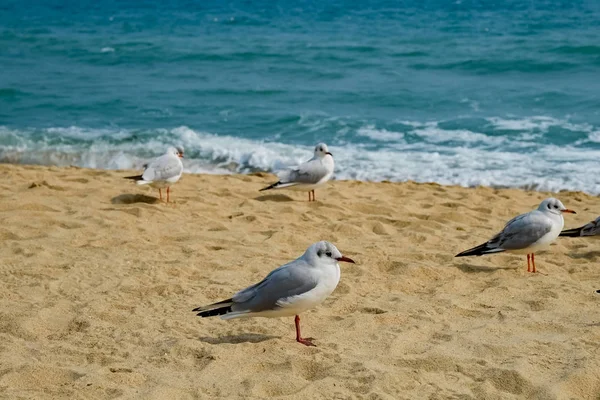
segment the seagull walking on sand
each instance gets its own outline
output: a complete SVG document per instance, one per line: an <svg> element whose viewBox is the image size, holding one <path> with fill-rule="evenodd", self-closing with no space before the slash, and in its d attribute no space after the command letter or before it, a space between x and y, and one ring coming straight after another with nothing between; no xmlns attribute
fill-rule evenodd
<svg viewBox="0 0 600 400"><path fill-rule="evenodd" d="M557 198L548 198L543 200L537 209L514 218L507 223L501 232L485 243L456 255L456 257L471 256L478 256L502 252L507 252L519 254L527 254L528 272L536 272L534 252L547 247L558 237L564 225L563 213L576 213L568 209Z"/></svg>
<svg viewBox="0 0 600 400"><path fill-rule="evenodd" d="M170 187L180 179L183 171L183 165L181 160L184 156L182 147L169 147L166 153L150 162L144 166L144 171L141 175L129 176L124 178L134 180L139 185L150 185L151 187L158 188L160 200L162 200L162 189L167 188L167 204L169 201Z"/></svg>
<svg viewBox="0 0 600 400"><path fill-rule="evenodd" d="M564 237L576 237L591 236L595 236L600 235L600 216L597 219L585 225L578 228L570 229L562 231L559 236Z"/></svg>
<svg viewBox="0 0 600 400"><path fill-rule="evenodd" d="M330 180L334 171L334 161L332 153L328 151L327 145L323 143L316 144L313 158L301 164L297 168L281 171L278 175L279 181L271 185L259 190L261 191L273 189L287 189L299 191L308 191L309 201L315 201L315 189Z"/></svg>
<svg viewBox="0 0 600 400"><path fill-rule="evenodd" d="M300 321L299 314L320 304L334 291L340 279L340 268L338 262L345 262L354 263L353 259L343 256L331 242L321 241L311 245L301 257L274 270L266 276L263 280L236 293L229 299L205 306L199 307L193 310L199 317L208 317L220 315L222 319L254 317L280 317L295 316L296 341L307 346L315 346L312 338L302 338L300 330Z"/></svg>

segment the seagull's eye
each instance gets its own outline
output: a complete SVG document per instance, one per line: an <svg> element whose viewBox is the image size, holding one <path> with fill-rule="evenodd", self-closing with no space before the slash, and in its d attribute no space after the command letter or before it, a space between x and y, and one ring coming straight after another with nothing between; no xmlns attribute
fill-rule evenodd
<svg viewBox="0 0 600 400"><path fill-rule="evenodd" d="M551 205L549 204L547 206L549 210L551 207Z"/></svg>
<svg viewBox="0 0 600 400"><path fill-rule="evenodd" d="M332 252L331 251L327 251L325 254L327 255L325 256L332 257Z"/></svg>

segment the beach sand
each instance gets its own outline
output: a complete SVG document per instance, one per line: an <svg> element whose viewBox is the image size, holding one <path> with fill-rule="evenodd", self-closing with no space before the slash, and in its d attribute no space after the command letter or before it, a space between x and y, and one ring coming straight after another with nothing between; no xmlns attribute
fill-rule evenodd
<svg viewBox="0 0 600 400"><path fill-rule="evenodd" d="M135 171L106 171L90 169L0 165L0 376L0 397L11 399L212 399L216 398L357 399L597 399L600 395L600 294L600 240L561 238L547 251L535 255L539 274L526 273L526 256L503 255L454 259L456 253L484 242L514 216L533 209L549 194L531 191L452 187L435 184L335 181L316 191L317 202L309 203L305 193L257 190L273 181L273 175L241 176L185 175L172 191L173 204L157 203L158 191L121 179ZM301 255L311 243L327 239L358 264L343 264L340 285L323 305L301 315L303 335L315 337L316 349L295 343L293 318L220 320L195 317L192 308L229 297L236 291L263 278L270 270ZM579 214L566 216L565 227L576 227L600 215L600 199L583 193L563 192L554 195Z"/></svg>

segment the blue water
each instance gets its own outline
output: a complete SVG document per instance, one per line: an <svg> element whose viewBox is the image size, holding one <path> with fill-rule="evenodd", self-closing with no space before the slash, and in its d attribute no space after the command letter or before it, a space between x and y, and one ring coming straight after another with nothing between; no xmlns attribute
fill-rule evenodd
<svg viewBox="0 0 600 400"><path fill-rule="evenodd" d="M575 189L600 194L600 97L600 2L594 1L367 1L201 1L24 1L0 0L0 162L75 165L99 168L138 168L146 158L163 153L168 144L180 144L186 147L185 167L189 172L215 172L273 170L310 158L313 145L320 141L328 143L336 161L337 179L433 181L446 184L507 186L554 190Z"/></svg>

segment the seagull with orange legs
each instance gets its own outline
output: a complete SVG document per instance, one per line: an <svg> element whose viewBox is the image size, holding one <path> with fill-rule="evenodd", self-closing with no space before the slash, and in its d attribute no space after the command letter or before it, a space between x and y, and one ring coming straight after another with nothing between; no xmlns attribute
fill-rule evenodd
<svg viewBox="0 0 600 400"><path fill-rule="evenodd" d="M308 191L309 202L315 200L315 189L330 180L333 175L334 169L334 162L332 153L328 151L327 145L323 143L319 143L315 148L313 158L301 164L297 168L281 171L278 175L279 181L258 191L263 191L273 189L286 189L298 191Z"/></svg>
<svg viewBox="0 0 600 400"><path fill-rule="evenodd" d="M302 338L300 330L300 319L299 314L320 304L332 293L337 286L340 278L340 268L338 262L345 262L354 263L353 259L343 256L331 242L321 241L310 246L301 257L274 270L266 276L263 280L236 293L229 299L193 309L201 317L210 317L219 315L223 319L255 317L280 317L295 316L296 341L307 346L315 346L312 338Z"/></svg>
<svg viewBox="0 0 600 400"><path fill-rule="evenodd" d="M162 189L167 188L167 204L169 201L170 187L180 179L183 171L183 165L181 159L183 156L183 148L170 147L165 154L155 159L144 166L144 171L141 175L129 176L124 178L133 180L139 185L148 185L159 190L159 195L161 201L162 199Z"/></svg>
<svg viewBox="0 0 600 400"><path fill-rule="evenodd" d="M559 199L551 198L544 199L537 209L514 218L507 223L501 232L485 243L456 255L456 257L475 256L505 252L520 254L527 254L528 272L536 272L534 253L549 246L559 235L564 225L563 213L576 213L566 208Z"/></svg>

